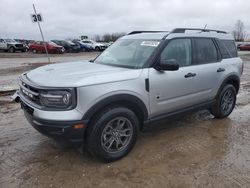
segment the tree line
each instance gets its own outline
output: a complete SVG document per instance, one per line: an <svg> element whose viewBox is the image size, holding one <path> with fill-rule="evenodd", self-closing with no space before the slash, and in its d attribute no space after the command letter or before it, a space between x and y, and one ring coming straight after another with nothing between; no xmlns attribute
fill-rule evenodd
<svg viewBox="0 0 250 188"><path fill-rule="evenodd" d="M233 29L232 33L235 39L235 41L243 41L247 39L247 34L245 30L245 26L243 22L241 20L237 20L236 24L235 22L234 31ZM119 38L127 34L125 32L121 32L119 33L108 33L101 35L98 34L93 36L92 39L96 41L103 42L113 42L117 40Z"/></svg>
<svg viewBox="0 0 250 188"><path fill-rule="evenodd" d="M127 34L125 32L121 32L119 33L107 33L103 35L98 35L98 34L93 36L92 39L96 41L103 42L113 42L117 40L119 38Z"/></svg>

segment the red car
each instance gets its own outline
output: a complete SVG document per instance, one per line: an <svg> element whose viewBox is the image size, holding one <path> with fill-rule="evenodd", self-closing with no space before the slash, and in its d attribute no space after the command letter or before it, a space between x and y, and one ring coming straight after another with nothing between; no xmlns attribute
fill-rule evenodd
<svg viewBox="0 0 250 188"><path fill-rule="evenodd" d="M243 44L239 46L238 45L238 49L243 50L250 50L250 44Z"/></svg>
<svg viewBox="0 0 250 188"><path fill-rule="evenodd" d="M42 53L46 53L45 46L44 47L44 42L42 42L38 41L38 42L31 43L29 46L29 50L33 52L34 53L38 53L38 52ZM46 46L47 46L48 53L64 53L65 50L64 47L58 45L52 42L46 42Z"/></svg>

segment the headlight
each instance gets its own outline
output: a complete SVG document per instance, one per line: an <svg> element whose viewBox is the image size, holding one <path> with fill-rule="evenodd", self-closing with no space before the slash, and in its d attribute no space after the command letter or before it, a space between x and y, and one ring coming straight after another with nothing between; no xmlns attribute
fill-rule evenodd
<svg viewBox="0 0 250 188"><path fill-rule="evenodd" d="M74 89L70 90L60 90L42 91L40 93L40 100L42 105L50 109L61 109L68 110L73 109L76 105L76 93Z"/></svg>

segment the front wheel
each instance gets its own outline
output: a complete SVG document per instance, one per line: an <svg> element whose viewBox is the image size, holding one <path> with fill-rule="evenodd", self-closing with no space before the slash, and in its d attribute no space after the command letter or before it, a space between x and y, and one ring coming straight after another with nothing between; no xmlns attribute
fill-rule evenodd
<svg viewBox="0 0 250 188"><path fill-rule="evenodd" d="M236 90L234 86L230 84L226 84L228 85L225 85L219 94L216 100L216 102L214 106L212 107L211 112L216 118L224 118L230 115L233 110L235 106L236 100Z"/></svg>
<svg viewBox="0 0 250 188"><path fill-rule="evenodd" d="M133 147L136 141L138 133L139 122L137 117L133 111L124 107L110 107L112 108L107 108L98 115L93 121L90 126L91 126L89 132L87 136L87 148L90 153L101 160L107 162L115 161L123 157L128 154Z"/></svg>
<svg viewBox="0 0 250 188"><path fill-rule="evenodd" d="M9 50L10 53L14 53L15 52L15 48L14 47L10 47Z"/></svg>
<svg viewBox="0 0 250 188"><path fill-rule="evenodd" d="M96 52L97 51L100 51L101 50L100 47L96 46L98 47L95 47Z"/></svg>

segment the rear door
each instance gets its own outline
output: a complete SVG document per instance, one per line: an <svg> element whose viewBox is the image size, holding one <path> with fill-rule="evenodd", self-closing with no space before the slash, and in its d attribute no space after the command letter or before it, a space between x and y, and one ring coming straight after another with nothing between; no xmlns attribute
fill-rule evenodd
<svg viewBox="0 0 250 188"><path fill-rule="evenodd" d="M206 102L213 99L215 97L217 90L217 86L221 76L225 70L225 68L221 62L221 56L220 56L218 48L216 44L215 39L211 38L193 38L194 50L194 61L193 61L195 68L195 72L197 73L195 83L195 87L197 92L196 95L196 99L198 103Z"/></svg>

